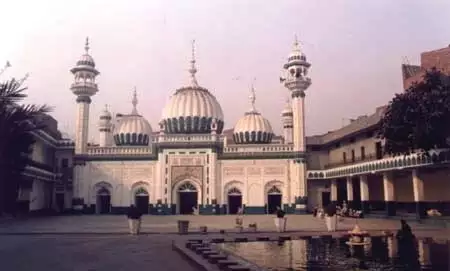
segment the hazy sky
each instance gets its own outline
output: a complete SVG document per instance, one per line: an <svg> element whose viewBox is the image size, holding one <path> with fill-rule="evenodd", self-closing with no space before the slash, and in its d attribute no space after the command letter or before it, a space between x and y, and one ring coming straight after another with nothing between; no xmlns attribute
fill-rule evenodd
<svg viewBox="0 0 450 271"><path fill-rule="evenodd" d="M1 0L0 26L2 37L0 44L0 65L9 60L13 66L3 77L14 76L20 77L29 72L30 76L27 82L30 103L45 103L55 106L54 115L59 122L59 128L73 133L75 118L75 97L69 89L73 78L69 71L83 52L85 36L90 36L91 52L101 73L98 80L100 90L91 103L90 138L97 135L98 116L105 104L109 104L113 112L129 113L131 109L131 97L133 86L137 87L139 98L138 111L149 120L155 131L165 103L174 91L187 83L191 40L195 39L197 44L198 82L216 96L224 111L226 127L231 128L249 107L248 98L252 78L256 78L257 107L271 123L277 133L281 131L281 114L288 91L279 84L279 77L296 34L303 43L303 49L312 65L310 73L313 82L306 95L306 126L308 135L322 133L341 127L344 118L351 118L374 112L375 108L388 102L393 94L402 90L401 65L403 56L408 56L410 63L418 63L421 52L444 47L450 44L450 0L299 0L285 1L237 0L121 1L79 0L75 1L59 0Z"/></svg>

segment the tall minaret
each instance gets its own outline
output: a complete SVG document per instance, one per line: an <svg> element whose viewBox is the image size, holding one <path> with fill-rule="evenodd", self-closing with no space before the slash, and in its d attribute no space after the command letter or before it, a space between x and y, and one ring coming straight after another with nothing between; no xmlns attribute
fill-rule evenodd
<svg viewBox="0 0 450 271"><path fill-rule="evenodd" d="M108 109L108 105L105 105L105 107L101 114L99 118L100 118L98 125L99 129L99 143L100 147L106 147L111 146L113 142L112 133L113 124L112 123L112 116Z"/></svg>
<svg viewBox="0 0 450 271"><path fill-rule="evenodd" d="M288 62L284 66L286 73L284 79L283 77L285 87L291 90L293 118L293 142L295 151L303 152L306 148L305 135L305 124L304 109L305 91L311 84L311 79L307 76L310 65L307 61L306 56L301 52L297 38L294 43L294 46L292 51L288 58Z"/></svg>
<svg viewBox="0 0 450 271"><path fill-rule="evenodd" d="M283 133L284 143L287 144L292 144L293 132L293 114L291 102L290 97L287 97L285 106L281 114L283 127Z"/></svg>
<svg viewBox="0 0 450 271"><path fill-rule="evenodd" d="M289 195L291 203L295 201L296 207L296 212L302 212L305 210L307 202L307 191L306 164L304 153L306 151L305 132L305 122L304 109L305 91L311 84L311 80L307 76L310 63L307 62L306 57L301 51L297 39L295 40L293 49L288 58L288 62L284 66L285 72L285 77L280 79L284 82L285 87L291 92L291 106L293 115L292 118L294 151L298 153L298 158L289 163L290 171L290 190Z"/></svg>
<svg viewBox="0 0 450 271"><path fill-rule="evenodd" d="M77 103L76 126L75 145L75 154L81 154L86 153L87 149L88 136L89 114L89 108L91 101L91 96L95 95L98 91L98 88L95 79L99 73L96 69L94 59L89 54L89 41L86 37L85 52L77 62L75 67L70 70L74 76L74 81L71 86L71 90L77 97L76 101Z"/></svg>

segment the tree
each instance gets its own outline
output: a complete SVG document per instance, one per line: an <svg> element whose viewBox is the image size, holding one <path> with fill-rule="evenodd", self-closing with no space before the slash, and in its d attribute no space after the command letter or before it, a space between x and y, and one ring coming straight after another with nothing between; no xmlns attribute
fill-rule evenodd
<svg viewBox="0 0 450 271"><path fill-rule="evenodd" d="M445 148L449 148L450 124L450 89L449 78L437 70L433 69L426 72L422 81L414 84L404 92L396 95L389 104L384 115L381 120L381 127L378 135L385 140L385 153L392 155L404 155L416 151L422 151L427 152L432 149Z"/></svg>
<svg viewBox="0 0 450 271"><path fill-rule="evenodd" d="M26 89L22 87L19 81L13 79L0 84L0 216L2 212L11 213L15 213L16 202L20 186L24 180L23 173L24 169L31 161L31 155L34 142L34 137L30 132L44 128L42 121L42 115L49 112L50 109L47 105L41 106L20 103L28 96L24 93Z"/></svg>

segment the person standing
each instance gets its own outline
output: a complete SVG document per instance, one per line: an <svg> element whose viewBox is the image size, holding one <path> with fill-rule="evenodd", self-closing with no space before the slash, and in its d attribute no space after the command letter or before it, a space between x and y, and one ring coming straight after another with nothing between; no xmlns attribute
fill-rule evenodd
<svg viewBox="0 0 450 271"><path fill-rule="evenodd" d="M286 227L286 222L285 213L278 205L276 212L275 225L277 229L278 232L284 232Z"/></svg>
<svg viewBox="0 0 450 271"><path fill-rule="evenodd" d="M127 216L128 219L130 234L134 235L138 235L140 231L141 221L142 214L140 210L133 204L132 203L128 209Z"/></svg>
<svg viewBox="0 0 450 271"><path fill-rule="evenodd" d="M326 225L328 232L336 231L337 225L337 221L336 214L337 210L336 205L335 203L331 203L326 207L325 214L326 212L325 217Z"/></svg>

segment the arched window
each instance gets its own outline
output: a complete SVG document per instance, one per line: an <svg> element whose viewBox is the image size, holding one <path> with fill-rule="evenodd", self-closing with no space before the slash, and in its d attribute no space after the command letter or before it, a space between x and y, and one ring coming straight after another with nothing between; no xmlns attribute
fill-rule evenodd
<svg viewBox="0 0 450 271"><path fill-rule="evenodd" d="M195 186L191 183L189 182L187 182L183 184L179 187L178 191L181 192L195 192L197 191Z"/></svg>
<svg viewBox="0 0 450 271"><path fill-rule="evenodd" d="M268 194L281 194L280 188L279 190L276 186L273 186L273 187L269 189Z"/></svg>
<svg viewBox="0 0 450 271"><path fill-rule="evenodd" d="M97 191L97 195L99 196L103 196L110 195L110 193L108 189L104 187L102 187Z"/></svg>
<svg viewBox="0 0 450 271"><path fill-rule="evenodd" d="M136 196L148 196L148 192L143 188L141 187L137 189L135 193Z"/></svg>
<svg viewBox="0 0 450 271"><path fill-rule="evenodd" d="M230 189L229 188L228 195L232 195L232 196L236 195L240 195L242 194L240 190L238 188L234 187Z"/></svg>

